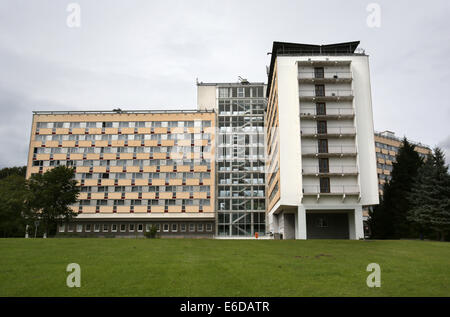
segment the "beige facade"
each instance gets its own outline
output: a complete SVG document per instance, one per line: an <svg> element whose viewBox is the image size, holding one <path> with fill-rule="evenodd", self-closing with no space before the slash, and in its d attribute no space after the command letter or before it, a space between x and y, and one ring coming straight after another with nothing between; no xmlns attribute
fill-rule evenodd
<svg viewBox="0 0 450 317"><path fill-rule="evenodd" d="M73 112L34 112L28 160L27 178L34 173L42 173L56 166L63 165L74 168L81 191L77 202L72 208L78 215L71 226L77 227L72 232L68 226L59 228L59 232L94 233L112 235L144 232L150 223L159 225L161 233L169 235L214 235L215 163L214 165L216 115L214 111L179 111L109 111Z"/></svg>

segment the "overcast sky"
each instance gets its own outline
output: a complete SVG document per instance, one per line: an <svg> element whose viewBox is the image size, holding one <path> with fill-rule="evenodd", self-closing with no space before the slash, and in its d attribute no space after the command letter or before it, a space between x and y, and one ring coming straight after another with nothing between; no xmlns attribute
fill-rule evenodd
<svg viewBox="0 0 450 317"><path fill-rule="evenodd" d="M0 119L0 167L26 164L33 110L111 110L116 107L124 109L191 109L196 107L196 78L205 82L235 81L241 76L251 81L267 81L266 69L273 40L315 44L324 44L359 40L370 57L371 76L375 130L392 130L398 135L433 146L439 145L447 150L447 160L450 156L450 105L448 94L450 87L450 1L364 1L360 0L300 1L217 1L169 1L107 1L1 0L0 5L0 105L2 112ZM67 18L73 11L67 12L69 3L78 3L81 9L80 27L68 27ZM367 17L372 13L366 10L371 2L380 6L380 27L369 27Z"/></svg>

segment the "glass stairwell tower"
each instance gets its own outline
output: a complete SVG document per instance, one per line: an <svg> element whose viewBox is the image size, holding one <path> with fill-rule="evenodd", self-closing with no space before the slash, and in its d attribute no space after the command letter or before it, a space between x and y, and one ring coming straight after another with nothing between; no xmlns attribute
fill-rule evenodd
<svg viewBox="0 0 450 317"><path fill-rule="evenodd" d="M198 109L213 109L217 112L216 152L217 189L216 198L216 232L218 237L253 237L257 232L260 237L266 235L266 210L264 162L265 156L264 121L264 110L266 106L266 85L262 83L251 83L242 78L238 83L197 83L198 91Z"/></svg>

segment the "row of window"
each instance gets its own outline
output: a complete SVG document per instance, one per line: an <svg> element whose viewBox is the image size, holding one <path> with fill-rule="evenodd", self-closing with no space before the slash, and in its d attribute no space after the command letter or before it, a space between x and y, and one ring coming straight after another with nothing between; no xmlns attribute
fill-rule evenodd
<svg viewBox="0 0 450 317"><path fill-rule="evenodd" d="M218 202L218 210L222 211L231 210L265 210L265 199L219 199ZM253 207L252 205L253 202Z"/></svg>
<svg viewBox="0 0 450 317"><path fill-rule="evenodd" d="M387 170L392 172L393 168L393 166L391 165L379 163L377 163L377 168L384 170Z"/></svg>
<svg viewBox="0 0 450 317"><path fill-rule="evenodd" d="M211 133L172 133L150 134L82 134L42 134L34 135L34 140L42 142L49 141L115 141L119 140L140 141L151 140L155 141L172 140L211 140Z"/></svg>
<svg viewBox="0 0 450 317"><path fill-rule="evenodd" d="M114 153L112 154L121 153L164 153L168 154L175 153L197 153L204 152L209 153L211 150L211 146L151 146L147 147L143 146L141 147L35 147L33 151L36 154L69 154L73 153L78 154L85 154L92 153L97 154Z"/></svg>
<svg viewBox="0 0 450 317"><path fill-rule="evenodd" d="M385 143L375 142L375 146L382 149L386 149L398 153L398 147L386 144Z"/></svg>
<svg viewBox="0 0 450 317"><path fill-rule="evenodd" d="M121 121L95 122L37 122L37 128L111 128L109 127L116 128L122 127L125 128L131 127L132 128L147 127L151 127L155 128L160 127L211 127L211 120L196 120L194 121L139 121L135 122Z"/></svg>
<svg viewBox="0 0 450 317"><path fill-rule="evenodd" d="M253 87L222 87L218 88L218 97L221 98L237 98L263 98L264 96L264 90L263 86L257 86ZM258 102L263 103L265 103L264 99L262 99Z"/></svg>
<svg viewBox="0 0 450 317"><path fill-rule="evenodd" d="M78 201L79 206L146 206L144 205L151 206L210 206L210 199L148 199L150 200L142 199L82 199Z"/></svg>
<svg viewBox="0 0 450 317"><path fill-rule="evenodd" d="M58 230L60 233L69 232L76 232L80 233L85 232L101 232L105 233L112 232L126 232L130 233L139 232L144 232L144 227L146 232L150 231L152 225L156 226L158 232L205 232L212 232L213 228L212 223L205 223L207 224L199 223L198 224L192 223L174 223L170 224L166 223L160 224L161 223L152 224L148 223L144 225L143 223L137 224L132 223L128 224L90 224L60 224Z"/></svg>
<svg viewBox="0 0 450 317"><path fill-rule="evenodd" d="M379 158L386 160L390 160L390 161L394 162L396 161L396 157L388 154L384 154L379 152L376 152L376 157Z"/></svg>
<svg viewBox="0 0 450 317"><path fill-rule="evenodd" d="M158 186L153 185L149 186L81 186L80 189L81 192L94 193L106 193L119 192L123 193L130 192L136 192L140 193L145 192L151 192L160 193L169 192L176 193L185 192L210 192L210 186L206 185L197 186L193 185L181 186Z"/></svg>
<svg viewBox="0 0 450 317"><path fill-rule="evenodd" d="M170 173L80 173L76 174L76 179L147 179L151 180L155 178L156 179L209 179L211 175L209 172L172 172Z"/></svg>
<svg viewBox="0 0 450 317"><path fill-rule="evenodd" d="M82 166L87 167L95 167L102 166L106 167L117 166L125 167L130 166L139 166L141 169L145 166L156 166L157 168L163 166L171 166L175 167L180 166L189 166L192 168L197 165L205 166L209 169L211 168L210 159L198 159L178 160L172 159L162 160L158 159L142 160L138 159L132 160L118 159L116 160L34 160L32 164L34 166L57 166L62 165L72 167Z"/></svg>

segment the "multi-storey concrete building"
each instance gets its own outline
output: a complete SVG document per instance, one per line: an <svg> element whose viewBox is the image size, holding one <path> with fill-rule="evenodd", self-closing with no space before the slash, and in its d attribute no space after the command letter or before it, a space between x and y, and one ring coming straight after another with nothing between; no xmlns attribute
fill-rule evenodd
<svg viewBox="0 0 450 317"><path fill-rule="evenodd" d="M123 111L119 110L111 111L34 112L29 152L27 177L34 173L42 173L55 166L63 165L75 168L76 174L81 190L79 201L72 209L79 214L71 224L59 226L59 233L114 236L127 235L142 235L154 223L162 236L187 237L213 237L215 233L214 225L215 217L215 143L214 132L216 124L216 114L212 110L190 111Z"/></svg>
<svg viewBox="0 0 450 317"><path fill-rule="evenodd" d="M396 137L394 132L388 131L384 131L382 132L375 132L375 148L377 160L377 170L379 189L379 193L381 197L383 194L383 187L385 183L391 180L391 174L398 150L402 143L402 139ZM412 142L415 146L415 150L421 157L425 158L429 154L431 154L431 149L427 146L417 142Z"/></svg>
<svg viewBox="0 0 450 317"><path fill-rule="evenodd" d="M217 218L217 237L233 237L254 236L256 232L260 237L266 233L266 225L265 210L266 212L264 161L265 152L264 131L264 110L266 105L265 90L267 86L263 83L250 83L243 79L238 83L198 83L198 109L203 110L216 110L218 118L216 140L217 198L216 202Z"/></svg>
<svg viewBox="0 0 450 317"><path fill-rule="evenodd" d="M274 42L272 51L267 90L268 104L265 119L266 123L268 166L267 182L268 208L268 218L271 232L286 238L343 238L358 239L364 237L362 212L363 206L378 204L378 199L376 165L368 56L362 52L354 53L360 42L325 45L309 45L290 43Z"/></svg>

